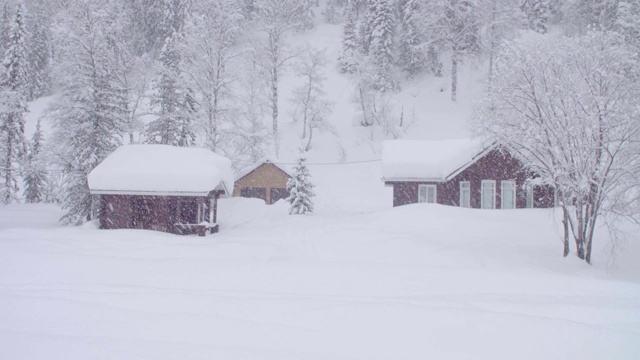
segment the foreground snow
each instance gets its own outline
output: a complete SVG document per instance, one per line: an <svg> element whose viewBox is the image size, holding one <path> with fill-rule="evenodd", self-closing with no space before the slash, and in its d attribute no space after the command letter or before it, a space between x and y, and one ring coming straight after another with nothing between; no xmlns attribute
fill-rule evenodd
<svg viewBox="0 0 640 360"><path fill-rule="evenodd" d="M248 199L227 199L220 202L221 233L204 238L178 236L143 230L99 230L92 226L73 228L55 226L56 207L18 205L0 208L0 357L8 359L428 359L636 359L640 353L640 267L634 259L639 252L638 234L633 234L615 269L607 265L608 255L599 242L592 268L572 257L563 259L554 216L550 210L483 211L432 205L414 205L359 214L325 212L314 216L287 216L284 203L268 207Z"/></svg>

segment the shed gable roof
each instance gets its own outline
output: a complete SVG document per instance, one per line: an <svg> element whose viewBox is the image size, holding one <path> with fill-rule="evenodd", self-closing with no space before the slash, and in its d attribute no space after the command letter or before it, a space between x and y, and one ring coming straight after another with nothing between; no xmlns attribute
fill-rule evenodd
<svg viewBox="0 0 640 360"><path fill-rule="evenodd" d="M165 145L125 145L117 149L92 170L87 177L91 194L167 195L196 196L207 196L211 190L222 190L229 195L233 190L233 177L230 160L204 148L188 148Z"/></svg>
<svg viewBox="0 0 640 360"><path fill-rule="evenodd" d="M268 158L266 158L242 170L236 178L235 182L238 182L262 166L266 164L271 164L282 172L289 177L292 177L291 173L283 166L279 165Z"/></svg>
<svg viewBox="0 0 640 360"><path fill-rule="evenodd" d="M461 139L453 140L437 140L427 141L405 140L386 141L383 145L382 164L383 181L426 181L443 182L452 178L470 166L487 153L496 148L495 144L485 146L481 140Z"/></svg>

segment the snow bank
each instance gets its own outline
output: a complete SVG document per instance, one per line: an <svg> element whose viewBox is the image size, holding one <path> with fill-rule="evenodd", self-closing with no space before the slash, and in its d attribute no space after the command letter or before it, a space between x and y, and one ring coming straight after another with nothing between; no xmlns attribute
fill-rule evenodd
<svg viewBox="0 0 640 360"><path fill-rule="evenodd" d="M192 148L176 147L165 145L126 145L119 148L111 154L89 174L88 180L90 189L92 194L117 194L121 193L143 195L174 195L205 196L212 190L222 183L229 194L233 191L233 174L230 160L204 148Z"/></svg>
<svg viewBox="0 0 640 360"><path fill-rule="evenodd" d="M462 139L453 140L438 140L428 141L406 140L385 141L383 145L382 162L382 177L388 181L396 179L420 179L438 181L443 181L454 172L469 163L486 149L482 142L478 140Z"/></svg>
<svg viewBox="0 0 640 360"><path fill-rule="evenodd" d="M554 209L527 209L490 211L425 204L416 204L363 214L328 213L311 216L287 216L285 206L267 206L254 199L233 199L220 201L221 232L212 237L181 236L146 230L101 230L90 227L0 228L0 347L3 359L119 359L123 360L194 359L368 359L577 359L637 359L640 349L640 266L637 260L640 242L631 240L617 261L617 268L606 268L606 232L599 228L593 267L573 255L562 258L561 224ZM41 221L27 211L14 215L16 222ZM14 207L0 207L0 219ZM632 239L640 238L637 227Z"/></svg>

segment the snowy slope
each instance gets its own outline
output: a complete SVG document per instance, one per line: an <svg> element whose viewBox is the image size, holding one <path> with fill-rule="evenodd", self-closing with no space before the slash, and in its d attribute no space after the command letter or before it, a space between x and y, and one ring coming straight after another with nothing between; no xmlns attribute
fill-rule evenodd
<svg viewBox="0 0 640 360"><path fill-rule="evenodd" d="M616 258L608 256L608 233L601 229L596 240L593 265L561 256L560 223L552 210L484 211L423 204L392 208L391 189L383 187L380 161L381 139L372 140L370 131L352 123L357 110L351 102L351 84L337 69L341 25L322 24L307 33L293 34L288 44L327 48L328 59L326 91L335 105L330 121L336 133L315 134L308 165L316 188L316 215L289 217L283 201L270 207L254 199L223 199L219 205L221 233L205 238L177 236L144 230L100 231L92 223L82 227L61 227L56 223L62 211L54 206L17 204L0 209L0 358L13 359L541 359L636 359L640 353L640 232L632 225L626 245ZM484 67L467 63L461 67L458 102L450 102L449 79L426 76L401 83L402 91L395 96L395 114L413 122L404 139L450 139L467 137L466 120L484 88ZM289 72L282 77L280 100L282 142L279 162L293 162L300 144L300 124L293 124L289 115L291 92L299 83ZM31 102L26 128L30 136L37 120L51 97ZM50 135L51 125L44 120L45 138Z"/></svg>
<svg viewBox="0 0 640 360"><path fill-rule="evenodd" d="M206 238L177 236L144 230L99 230L92 227L56 227L47 217L30 218L33 225L2 223L0 234L0 344L3 359L423 359L427 358L524 359L635 359L640 352L640 267L637 263L638 241L628 243L628 254L617 259L617 268L607 267L607 254L602 249L605 233L600 233L592 268L574 258L562 258L557 228L550 210L486 211L420 204L362 214L320 214L313 216L287 216L283 203L268 207L250 199L227 199L220 202L221 233ZM17 212L13 207L0 207L0 218Z"/></svg>
<svg viewBox="0 0 640 360"><path fill-rule="evenodd" d="M394 100L393 115L399 121L401 114L408 127L402 138L415 139L452 139L469 137L470 133L467 124L474 102L480 100L484 93L486 71L484 65L479 65L476 61L461 64L458 77L459 87L458 102L450 101L450 80L448 64L444 64L443 77L439 78L426 74L413 80L401 79L401 91L393 96ZM327 133L319 133L314 141L309 160L336 161L346 155L346 160L362 160L380 156L380 139L376 139L372 144L370 130L353 123L359 107L352 102L353 88L348 77L339 72L338 59L341 49L340 39L342 35L342 25L319 23L316 28L301 34L294 34L288 41L289 46L302 48L308 46L326 50L326 55L330 62L325 69L327 98L334 103L333 112L329 119L338 136ZM290 95L295 87L300 85L298 80L289 72L283 76L280 86L281 94L279 99L283 137L280 157L285 160L291 160L295 155L300 144L301 125L294 123L290 115Z"/></svg>

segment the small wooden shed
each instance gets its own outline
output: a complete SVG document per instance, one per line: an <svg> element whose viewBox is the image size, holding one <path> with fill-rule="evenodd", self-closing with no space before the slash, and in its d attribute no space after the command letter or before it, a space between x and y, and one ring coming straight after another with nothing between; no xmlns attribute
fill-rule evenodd
<svg viewBox="0 0 640 360"><path fill-rule="evenodd" d="M147 229L179 234L195 234L203 235L208 231L213 233L218 231L217 216L217 200L222 196L228 196L233 190L233 177L230 160L216 154L208 149L176 147L165 145L128 145L118 148L89 173L88 180L90 193L100 196L100 229Z"/></svg>
<svg viewBox="0 0 640 360"><path fill-rule="evenodd" d="M236 178L233 196L237 197L258 198L264 200L266 204L272 204L281 199L287 198L290 195L286 188L287 181L292 177L286 168L274 162L269 159L265 159L247 168Z"/></svg>
<svg viewBox="0 0 640 360"><path fill-rule="evenodd" d="M553 187L539 183L536 175L526 169L520 161L506 150L494 144L485 147L480 141L465 139L426 141L398 140L385 142L382 157L382 168L384 185L393 187L393 206L423 202L473 208L494 209L506 209L540 207L546 208L555 206L555 193Z"/></svg>

